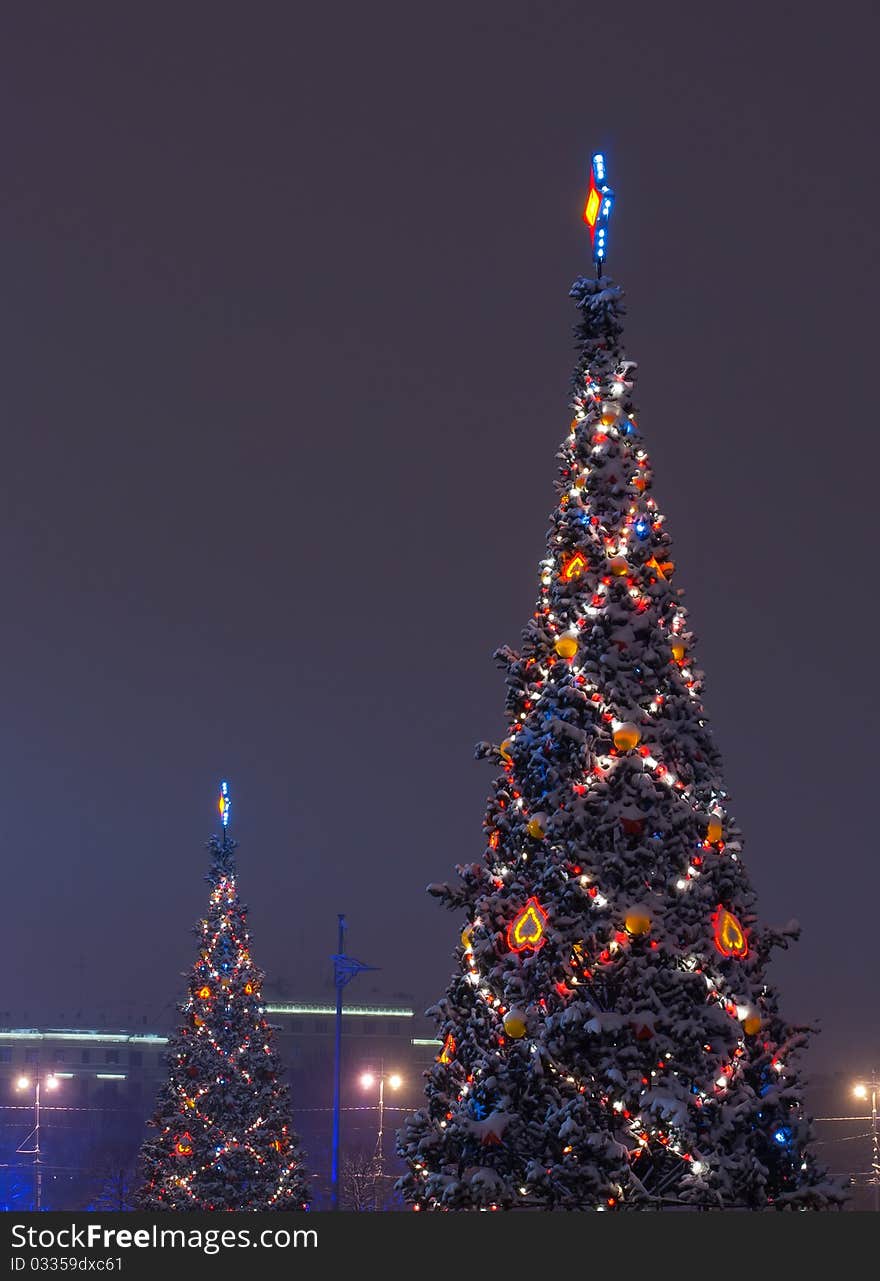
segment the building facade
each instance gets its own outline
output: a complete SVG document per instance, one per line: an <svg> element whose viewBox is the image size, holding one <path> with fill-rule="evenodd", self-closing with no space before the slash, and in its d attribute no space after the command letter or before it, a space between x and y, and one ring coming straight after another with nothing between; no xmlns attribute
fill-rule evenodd
<svg viewBox="0 0 880 1281"><path fill-rule="evenodd" d="M34 1198L33 1130L36 1081L41 1081L40 1128L42 1202L45 1209L124 1208L136 1183L135 1161L165 1070L167 1032L66 1028L0 1028L0 1209L30 1209ZM352 1186L367 1182L373 1202L392 1203L391 1186L400 1169L394 1154L394 1133L404 1113L419 1104L422 1072L439 1048L408 1006L354 1005L344 1009L341 1066L341 1145L343 1173ZM335 1007L317 1003L269 1002L266 1007L290 1078L294 1124L301 1135L314 1178L314 1205L319 1209L329 1204L334 1076ZM379 1151L380 1089L382 1077L382 1145ZM56 1085L49 1091L45 1083L51 1075Z"/></svg>

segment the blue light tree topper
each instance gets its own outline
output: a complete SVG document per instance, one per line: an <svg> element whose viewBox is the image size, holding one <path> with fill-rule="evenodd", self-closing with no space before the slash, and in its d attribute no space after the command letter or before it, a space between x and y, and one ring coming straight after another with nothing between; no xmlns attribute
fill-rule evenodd
<svg viewBox="0 0 880 1281"><path fill-rule="evenodd" d="M228 826L231 805L231 801L227 782L223 780L220 784L220 790L218 798L218 809L224 833Z"/></svg>
<svg viewBox="0 0 880 1281"><path fill-rule="evenodd" d="M583 219L590 231L593 261L599 265L606 259L607 250L608 225L615 198L613 190L606 184L605 158L600 152L592 156L590 185L583 213Z"/></svg>

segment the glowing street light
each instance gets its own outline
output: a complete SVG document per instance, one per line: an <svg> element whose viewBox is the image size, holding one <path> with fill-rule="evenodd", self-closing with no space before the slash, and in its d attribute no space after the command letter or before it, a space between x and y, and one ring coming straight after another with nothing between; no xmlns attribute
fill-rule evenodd
<svg viewBox="0 0 880 1281"><path fill-rule="evenodd" d="M42 1083L38 1076L33 1082L27 1075L20 1075L16 1081L16 1090L21 1091L29 1090L33 1083L34 1093L34 1127L21 1146L16 1149L17 1154L33 1155L34 1179L34 1211L39 1212L42 1208L42 1161L40 1143L41 1111L40 1093L42 1084L50 1091L56 1090L61 1083L56 1075L49 1073ZM33 1137L35 1147L28 1149L24 1146Z"/></svg>
<svg viewBox="0 0 880 1281"><path fill-rule="evenodd" d="M880 1211L880 1128L878 1128L878 1092L880 1092L880 1078L876 1072L872 1070L870 1082L861 1081L854 1084L853 1089L853 1096L860 1100L866 1100L870 1098L871 1108L872 1162L872 1175L869 1181L874 1188L874 1211Z"/></svg>
<svg viewBox="0 0 880 1281"><path fill-rule="evenodd" d="M399 1073L395 1072L386 1075L382 1068L378 1073L366 1070L360 1077L360 1086L366 1090L372 1089L378 1081L378 1126L376 1150L376 1166L377 1174L381 1177L383 1170L384 1154L383 1147L385 1102L384 1101L386 1081L390 1089L396 1091L403 1085L403 1078Z"/></svg>

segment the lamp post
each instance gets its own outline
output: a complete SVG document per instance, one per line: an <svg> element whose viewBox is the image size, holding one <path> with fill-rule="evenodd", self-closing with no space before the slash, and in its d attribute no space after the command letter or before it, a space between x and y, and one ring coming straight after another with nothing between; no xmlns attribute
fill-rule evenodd
<svg viewBox="0 0 880 1281"><path fill-rule="evenodd" d="M370 1090L378 1083L378 1125L376 1149L376 1165L377 1175L380 1179L383 1174L384 1157L383 1144L384 1129L385 1091L386 1080L390 1089L397 1091L402 1085L404 1081L398 1072L386 1074L383 1068L377 1073L368 1070L361 1075L360 1082L363 1089Z"/></svg>
<svg viewBox="0 0 880 1281"><path fill-rule="evenodd" d="M340 1210L340 1142L341 1120L341 1074L343 991L346 985L360 973L377 969L345 954L345 935L347 927L345 914L338 914L338 952L332 956L336 997L333 1121L331 1180L332 1198L331 1207L335 1212Z"/></svg>
<svg viewBox="0 0 880 1281"><path fill-rule="evenodd" d="M857 1082L853 1088L853 1095L860 1100L866 1100L870 1097L871 1105L872 1163L872 1176L870 1181L874 1190L874 1211L880 1211L880 1129L878 1129L878 1090L880 1090L880 1079L875 1071L871 1072L870 1082Z"/></svg>
<svg viewBox="0 0 880 1281"><path fill-rule="evenodd" d="M39 1213L42 1208L42 1160L40 1144L40 1114L41 1104L40 1100L41 1080L37 1076L33 1082L27 1075L21 1075L16 1082L16 1088L20 1091L29 1090L33 1084L34 1092L34 1127L21 1146L17 1148L17 1154L33 1155L34 1185L34 1210ZM59 1079L53 1074L47 1074L44 1083L47 1090L53 1091L59 1087ZM34 1146L31 1150L24 1146L33 1137Z"/></svg>

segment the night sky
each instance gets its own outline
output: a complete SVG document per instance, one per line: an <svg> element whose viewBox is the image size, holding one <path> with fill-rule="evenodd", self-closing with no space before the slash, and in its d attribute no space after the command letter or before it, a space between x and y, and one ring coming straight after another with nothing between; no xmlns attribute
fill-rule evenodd
<svg viewBox="0 0 880 1281"><path fill-rule="evenodd" d="M279 996L327 1001L337 911L349 913L351 951L382 970L357 980L351 1000L430 1003L445 987L460 927L423 890L482 853L481 820L492 768L471 758L476 740L503 736L503 679L489 657L499 643L516 644L534 602L573 365L571 279L591 266L580 214L591 151L604 148L617 195L609 267L629 295L628 354L640 363L640 415L707 679L705 694L765 920L803 922L803 941L773 967L789 1019L823 1019L811 1064L857 1071L877 1061L877 559L874 421L876 354L876 7L850 3L828 7L538 3L63 5L9 7L0 21L2 333L2 714L3 972L0 1024L165 1023L193 957L217 779L229 777L256 958Z"/></svg>

